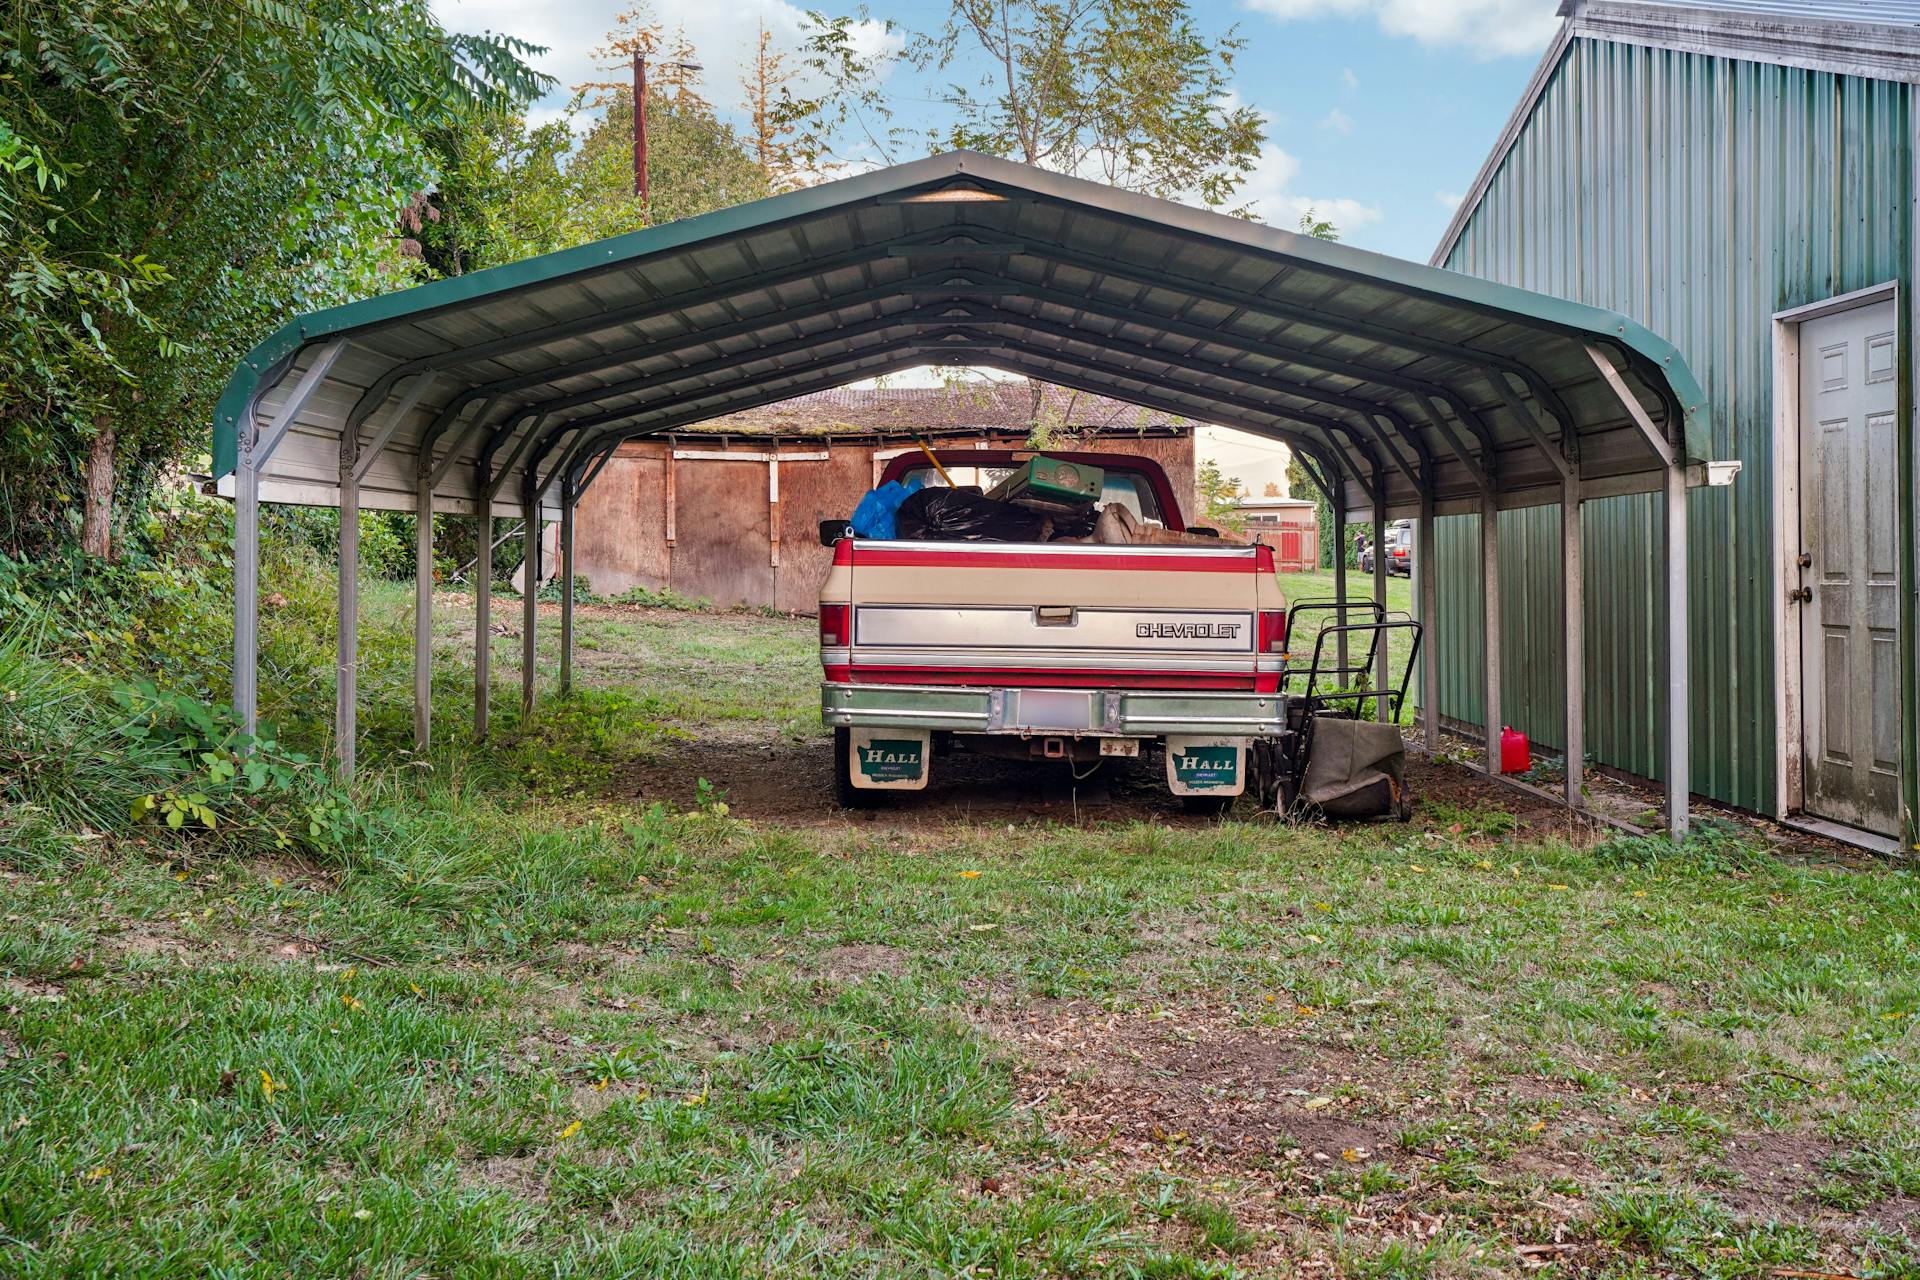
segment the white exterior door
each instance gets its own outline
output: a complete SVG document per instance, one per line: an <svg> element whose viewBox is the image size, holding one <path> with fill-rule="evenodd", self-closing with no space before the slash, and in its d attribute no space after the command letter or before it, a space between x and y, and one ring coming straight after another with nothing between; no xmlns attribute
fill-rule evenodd
<svg viewBox="0 0 1920 1280"><path fill-rule="evenodd" d="M1900 709L1895 318L1894 302L1885 301L1806 321L1800 326L1800 468L1802 575L1801 629L1804 808L1812 814L1887 835L1899 835Z"/></svg>

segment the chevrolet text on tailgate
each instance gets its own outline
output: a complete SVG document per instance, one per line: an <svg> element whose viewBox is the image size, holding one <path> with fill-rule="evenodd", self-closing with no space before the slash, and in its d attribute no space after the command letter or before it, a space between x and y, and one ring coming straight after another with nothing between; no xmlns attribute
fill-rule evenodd
<svg viewBox="0 0 1920 1280"><path fill-rule="evenodd" d="M1029 759L1058 759L1086 770L1104 758L1160 754L1169 788L1192 808L1218 811L1248 788L1255 744L1278 739L1286 729L1281 688L1287 615L1270 549L1187 530L1165 476L1151 460L1123 455L949 450L897 459L856 515L898 504L867 524L873 536L822 526L835 555L819 601L823 718L835 731L837 789L842 803L855 806L890 791L922 790L938 757L955 748Z"/></svg>

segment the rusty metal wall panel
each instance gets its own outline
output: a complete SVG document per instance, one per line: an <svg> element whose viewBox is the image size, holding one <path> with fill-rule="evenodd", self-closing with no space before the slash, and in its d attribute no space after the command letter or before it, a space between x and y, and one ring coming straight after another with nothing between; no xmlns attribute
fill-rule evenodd
<svg viewBox="0 0 1920 1280"><path fill-rule="evenodd" d="M1621 311L1674 343L1709 393L1714 456L1746 463L1733 488L1696 491L1691 499L1693 777L1699 793L1763 811L1772 807L1775 737L1773 704L1772 313L1906 276L1911 251L1905 214L1913 170L1911 89L1898 84L1581 38L1574 40L1445 263L1452 269ZM1639 495L1588 504L1588 742L1597 761L1659 777L1660 497ZM1558 595L1557 515L1550 511L1503 534L1503 581L1519 565L1508 599L1508 642L1531 646L1507 655L1509 720L1549 741L1560 720L1558 668L1546 660ZM1479 704L1479 631L1448 624L1442 608L1443 713L1471 721ZM1471 534L1455 530L1440 538L1442 583L1478 578Z"/></svg>
<svg viewBox="0 0 1920 1280"><path fill-rule="evenodd" d="M818 531L821 521L847 518L872 481L872 447L846 446L828 449L830 457L823 460L782 462L780 472L780 497L782 532L780 564L775 577L774 607L786 612L815 613L818 607L821 587L832 565L833 551L819 543Z"/></svg>
<svg viewBox="0 0 1920 1280"><path fill-rule="evenodd" d="M775 577L769 554L770 521L767 464L761 461L678 460L675 467L676 541L671 558L671 589L689 597L704 598L721 607L770 605L774 600Z"/></svg>
<svg viewBox="0 0 1920 1280"><path fill-rule="evenodd" d="M595 593L612 596L640 586L657 592L668 585L671 573L671 551L664 539L664 442L632 442L621 446L580 502L576 515L575 558L577 573L586 577Z"/></svg>

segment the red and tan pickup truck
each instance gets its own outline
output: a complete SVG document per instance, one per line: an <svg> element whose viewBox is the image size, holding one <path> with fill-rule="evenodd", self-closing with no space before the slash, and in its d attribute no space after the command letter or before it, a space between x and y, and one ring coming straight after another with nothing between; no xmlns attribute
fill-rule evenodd
<svg viewBox="0 0 1920 1280"><path fill-rule="evenodd" d="M1097 511L1118 503L1141 540L1120 546L1101 540L1006 541L886 540L839 536L819 603L823 719L834 729L837 789L842 803L856 806L888 792L922 790L938 756L955 747L1027 759L1063 760L1085 769L1105 757L1163 756L1168 786L1194 810L1218 812L1249 787L1255 744L1282 735L1286 612L1270 548L1218 539L1176 537L1187 525L1162 468L1144 457L1048 451L1044 457L1100 468ZM1034 456L1031 451L942 450L894 459L882 479L989 487Z"/></svg>

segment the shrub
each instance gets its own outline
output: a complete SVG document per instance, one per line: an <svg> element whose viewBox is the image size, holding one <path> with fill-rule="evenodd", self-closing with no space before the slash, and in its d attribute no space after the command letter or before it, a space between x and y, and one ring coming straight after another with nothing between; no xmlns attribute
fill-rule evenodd
<svg viewBox="0 0 1920 1280"><path fill-rule="evenodd" d="M689 597L667 587L657 591L643 586L636 586L611 598L610 603L616 605L643 606L689 611L703 611L712 608L712 601L705 597Z"/></svg>
<svg viewBox="0 0 1920 1280"><path fill-rule="evenodd" d="M15 862L30 852L53 851L57 857L72 848L72 840L126 825L134 800L152 786L169 785L178 777L179 756L163 746L127 739L103 709L103 689L80 668L48 658L39 649L53 629L42 616L18 622L0 638L0 854Z"/></svg>
<svg viewBox="0 0 1920 1280"><path fill-rule="evenodd" d="M1595 847L1593 857L1604 863L1649 867L1671 865L1711 874L1750 868L1771 859L1770 848L1756 840L1752 832L1735 823L1723 819L1707 818L1694 823L1684 838L1676 842L1670 835L1618 836Z"/></svg>
<svg viewBox="0 0 1920 1280"><path fill-rule="evenodd" d="M10 862L65 862L99 836L140 834L181 851L200 844L342 852L361 830L364 818L316 759L281 747L270 727L248 737L225 705L210 705L191 693L161 691L151 681L119 682L47 652L42 644L54 629L42 614L0 632L0 856Z"/></svg>

